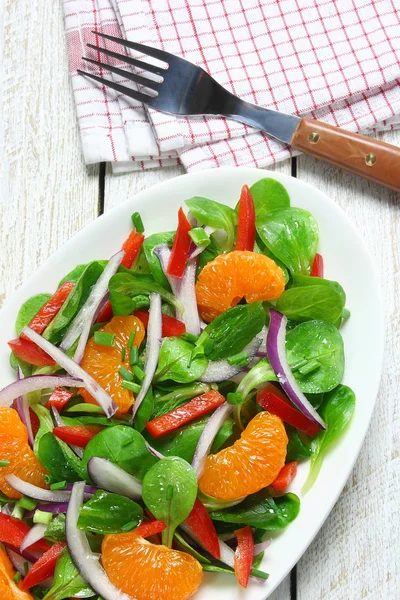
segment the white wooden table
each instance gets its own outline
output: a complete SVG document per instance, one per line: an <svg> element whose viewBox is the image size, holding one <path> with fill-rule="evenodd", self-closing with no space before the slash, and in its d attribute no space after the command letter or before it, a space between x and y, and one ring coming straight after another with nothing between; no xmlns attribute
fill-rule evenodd
<svg viewBox="0 0 400 600"><path fill-rule="evenodd" d="M0 305L54 250L102 212L157 182L182 173L179 167L115 176L103 165L86 168L82 160L80 142L67 70L61 6L53 1L5 0L4 15L5 54L2 77L2 104L4 147L0 151ZM276 170L295 175L320 188L338 203L355 223L369 244L381 270L387 317L387 344L385 365L378 402L367 438L353 473L335 508L317 537L292 573L272 596L273 600L397 600L400 596L400 500L400 397L400 196L303 156L293 166L288 162L277 165ZM400 133L387 133L384 140L400 145ZM0 124L0 147L3 130ZM364 374L368 378L368 363ZM2 6L0 1L0 27Z"/></svg>

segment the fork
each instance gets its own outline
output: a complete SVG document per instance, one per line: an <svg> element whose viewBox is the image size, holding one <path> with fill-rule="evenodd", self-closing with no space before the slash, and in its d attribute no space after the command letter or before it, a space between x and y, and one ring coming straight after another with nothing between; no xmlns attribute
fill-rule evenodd
<svg viewBox="0 0 400 600"><path fill-rule="evenodd" d="M83 57L84 60L143 86L140 92L89 72L78 70L79 73L118 91L152 108L165 113L190 117L202 115L223 116L243 123L263 131L296 149L392 189L400 192L400 149L387 143L304 117L289 115L252 104L232 94L200 67L183 58L156 48L98 32L92 33L165 63L165 68L91 44L87 45L98 52L121 61L158 77L158 82L144 74L140 75L100 61Z"/></svg>

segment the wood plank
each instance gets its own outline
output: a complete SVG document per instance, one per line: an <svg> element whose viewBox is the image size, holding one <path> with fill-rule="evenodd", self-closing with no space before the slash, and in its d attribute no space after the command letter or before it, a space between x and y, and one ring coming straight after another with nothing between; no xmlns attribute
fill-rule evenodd
<svg viewBox="0 0 400 600"><path fill-rule="evenodd" d="M4 132L4 143L0 149L0 228L1 250L0 279L0 305L21 282L57 248L98 214L98 166L86 169L82 161L81 149L68 73L61 3L6 0L3 8L5 43L3 74L2 113Z"/></svg>
<svg viewBox="0 0 400 600"><path fill-rule="evenodd" d="M400 218L400 195L357 178L303 155L298 160L298 177L320 188L343 208L367 241L375 257L380 270L385 301L388 332L385 364L378 401L368 434L355 468L336 506L318 536L298 564L298 579L297 600L392 599L398 598L400 586L400 544L399 539L400 517L398 494L400 488L399 427L400 414L397 400L400 383L399 353L400 349L400 282L399 278ZM382 139L400 146L400 132L385 133ZM368 364L364 374L368 378ZM357 400L362 406L362 397Z"/></svg>

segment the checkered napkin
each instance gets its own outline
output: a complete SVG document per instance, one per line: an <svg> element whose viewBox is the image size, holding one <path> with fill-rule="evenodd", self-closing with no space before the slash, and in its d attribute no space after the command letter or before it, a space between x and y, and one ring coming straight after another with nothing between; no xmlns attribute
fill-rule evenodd
<svg viewBox="0 0 400 600"><path fill-rule="evenodd" d="M374 132L400 126L400 0L63 0L70 72L86 164L109 160L116 172L136 170L182 163L189 172L211 167L242 165L263 167L290 156L290 148L258 131L228 119L203 117L192 119L171 116L152 110L125 96L77 74L77 69L82 68L126 84L126 80L82 61L82 55L105 61L105 56L87 48L86 43L100 44L109 49L141 58L139 54L96 36L93 30L158 47L185 58L203 67L221 84L236 95L250 102L287 113L310 116L352 131Z"/></svg>

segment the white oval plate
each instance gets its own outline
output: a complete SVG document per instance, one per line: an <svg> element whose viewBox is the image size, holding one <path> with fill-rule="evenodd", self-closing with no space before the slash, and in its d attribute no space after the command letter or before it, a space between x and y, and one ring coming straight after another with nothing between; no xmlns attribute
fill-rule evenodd
<svg viewBox="0 0 400 600"><path fill-rule="evenodd" d="M16 376L9 366L9 354L6 341L15 337L14 322L19 307L29 296L42 292L52 292L61 278L78 264L95 259L106 259L117 251L130 230L132 212L140 211L148 234L176 228L177 209L191 196L204 196L232 206L236 205L242 184L251 184L263 177L270 176L282 182L289 192L292 205L308 209L316 218L320 226L320 253L324 256L325 278L337 280L343 285L347 295L347 306L351 312L351 317L341 331L345 341L346 367L344 382L353 388L357 397L356 413L347 432L326 458L317 481L312 489L302 500L300 515L285 531L275 537L260 567L270 573L270 579L262 585L252 581L246 590L239 587L231 575L206 573L201 588L196 596L196 600L264 600L274 590L302 555L317 533L333 507L352 469L367 431L378 391L383 353L383 313L379 282L372 258L365 243L344 212L319 190L297 179L267 171L245 168L224 168L181 176L162 183L142 192L91 223L57 251L25 282L3 308L0 314L0 328L2 339L0 351L0 388L12 381ZM308 463L300 465L298 476L290 490L301 496L300 489L307 475Z"/></svg>

